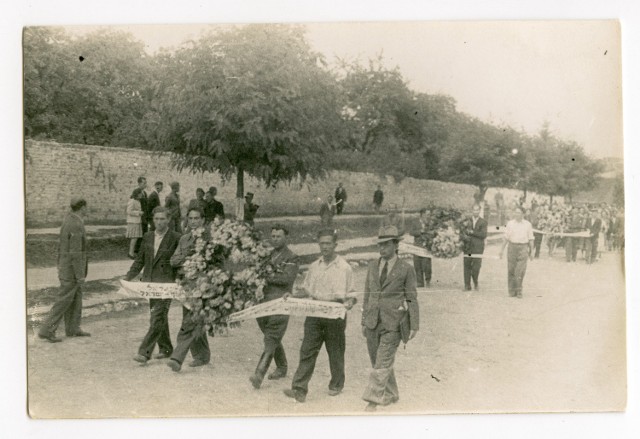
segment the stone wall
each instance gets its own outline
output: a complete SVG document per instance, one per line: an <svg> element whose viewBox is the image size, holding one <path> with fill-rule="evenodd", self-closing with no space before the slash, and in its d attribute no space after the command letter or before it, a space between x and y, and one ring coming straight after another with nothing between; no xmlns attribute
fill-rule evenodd
<svg viewBox="0 0 640 439"><path fill-rule="evenodd" d="M46 224L59 224L67 210L71 196L82 196L87 200L89 209L88 223L124 223L126 203L140 176L146 176L151 191L154 181L163 181L165 188L161 196L162 200L169 192L169 182L180 181L183 207L194 197L196 188L218 186L218 199L224 204L226 213L233 213L235 193L235 178L225 184L218 174L194 174L172 170L169 157L146 151L134 149L56 143L26 140L25 145L25 184L27 225L31 227ZM336 172L331 173L326 180L280 184L276 189L268 188L253 178L245 178L245 191L255 192L254 202L260 205L259 217L317 214L321 201L334 192L338 182L342 182L348 193L345 213L372 212L372 197L377 185L381 185L385 195L383 207L416 210L431 203L441 206L448 206L467 209L473 201L474 186L408 178L396 183L393 178L367 173ZM520 192L504 189L505 200L510 200ZM489 189L486 199L493 201L494 189Z"/></svg>

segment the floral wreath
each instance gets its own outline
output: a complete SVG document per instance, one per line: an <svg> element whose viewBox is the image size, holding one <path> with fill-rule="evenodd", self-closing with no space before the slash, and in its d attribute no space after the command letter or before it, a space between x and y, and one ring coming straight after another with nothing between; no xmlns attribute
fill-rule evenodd
<svg viewBox="0 0 640 439"><path fill-rule="evenodd" d="M272 248L264 245L260 240L260 234L244 222L228 220L217 220L210 224L191 231L195 239L194 253L187 257L183 265L183 278L178 281L186 294L186 302L192 313L192 318L203 325L210 335L222 331L227 326L226 319L231 314L254 305L264 298L263 290L267 280L276 270L271 261Z"/></svg>
<svg viewBox="0 0 640 439"><path fill-rule="evenodd" d="M465 217L460 210L452 208L442 208L433 206L428 209L430 213L427 218L424 231L416 240L416 244L423 246L435 257L440 258L452 258L457 256L463 251L466 244L470 240L469 233L472 228L472 223L470 217Z"/></svg>

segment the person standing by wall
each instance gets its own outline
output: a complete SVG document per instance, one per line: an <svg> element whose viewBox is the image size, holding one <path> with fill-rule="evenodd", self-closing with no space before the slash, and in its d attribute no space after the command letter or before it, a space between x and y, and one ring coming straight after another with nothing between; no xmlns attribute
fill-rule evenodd
<svg viewBox="0 0 640 439"><path fill-rule="evenodd" d="M149 230L153 231L155 228L153 221L153 212L155 208L161 206L160 196L159 195L163 189L163 184L161 181L157 181L154 185L154 189L148 197L147 204L147 211L145 211L145 215L149 226Z"/></svg>
<svg viewBox="0 0 640 439"><path fill-rule="evenodd" d="M333 196L329 195L326 202L321 205L320 210L321 226L324 228L328 228L333 227L333 218L335 214L336 210L336 206L333 202Z"/></svg>
<svg viewBox="0 0 640 439"><path fill-rule="evenodd" d="M168 228L176 232L181 233L181 215L180 198L179 194L180 190L180 184L177 182L170 183L171 191L165 199L165 206L168 216L169 223Z"/></svg>
<svg viewBox="0 0 640 439"><path fill-rule="evenodd" d="M336 202L336 214L341 215L347 201L347 193L343 185L341 181L335 191L334 197Z"/></svg>
<svg viewBox="0 0 640 439"><path fill-rule="evenodd" d="M65 332L67 337L90 336L90 334L80 329L82 309L82 287L85 282L88 267L87 250L87 242L84 221L87 211L87 204L84 199L73 197L70 203L71 211L63 221L60 233L58 252L58 275L61 286L58 297L39 329L38 337L52 343L63 341L56 337L56 331L60 321L64 319L65 325Z"/></svg>
<svg viewBox="0 0 640 439"><path fill-rule="evenodd" d="M375 212L378 213L380 212L380 209L384 199L384 194L382 190L380 185L378 185L376 191L374 192L373 199L373 204Z"/></svg>
<svg viewBox="0 0 640 439"><path fill-rule="evenodd" d="M128 201L126 210L127 216L127 221L126 238L130 239L130 242L128 254L129 258L135 259L136 247L138 242L143 235L141 224L142 218L144 215L141 204L141 195L143 192L140 188L136 188Z"/></svg>

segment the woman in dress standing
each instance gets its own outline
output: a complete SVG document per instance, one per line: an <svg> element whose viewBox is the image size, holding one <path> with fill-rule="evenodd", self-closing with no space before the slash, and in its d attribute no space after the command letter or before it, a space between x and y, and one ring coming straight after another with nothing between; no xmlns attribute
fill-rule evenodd
<svg viewBox="0 0 640 439"><path fill-rule="evenodd" d="M133 192L128 202L126 211L127 215L127 223L126 238L130 238L130 243L128 255L131 259L135 258L134 252L136 243L142 236L141 218L143 213L140 200L142 197L142 189L136 188Z"/></svg>

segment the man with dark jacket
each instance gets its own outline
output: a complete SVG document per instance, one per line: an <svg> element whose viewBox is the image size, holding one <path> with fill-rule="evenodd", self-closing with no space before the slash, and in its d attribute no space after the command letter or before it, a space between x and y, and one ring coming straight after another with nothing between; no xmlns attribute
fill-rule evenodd
<svg viewBox="0 0 640 439"><path fill-rule="evenodd" d="M276 370L267 377L272 381L286 376L288 367L286 355L281 341L286 331L289 319L289 315L272 315L258 318L257 322L264 336L264 349L254 374L250 378L253 387L259 389L272 360L275 360ZM271 241L274 249L271 255L271 262L277 271L268 279L264 289L264 302L281 298L285 293L291 293L298 271L298 258L287 246L288 231L282 224L276 224L272 227L271 236Z"/></svg>
<svg viewBox="0 0 640 439"><path fill-rule="evenodd" d="M467 233L469 240L465 245L464 254L464 265L463 269L464 275L464 288L467 292L471 290L471 281L473 278L474 289L478 291L479 285L478 279L482 261L482 257L477 257L482 255L484 251L485 240L487 235L487 221L480 217L480 205L473 205L470 227Z"/></svg>
<svg viewBox="0 0 640 439"><path fill-rule="evenodd" d="M189 350L194 360L188 366L193 367L204 366L210 362L210 350L206 332L202 324L194 320L193 315L187 307L183 306L183 318L180 330L177 337L176 346L167 365L175 372L179 372ZM189 208L187 213L187 217L189 233L184 234L180 239L177 247L170 259L170 263L174 268L178 269L182 267L188 257L195 253L196 237L193 232L204 225L204 214L200 208L196 205Z"/></svg>
<svg viewBox="0 0 640 439"><path fill-rule="evenodd" d="M334 196L336 204L336 214L341 215L347 200L347 194L344 188L342 183L339 183L338 187L336 188Z"/></svg>
<svg viewBox="0 0 640 439"><path fill-rule="evenodd" d="M374 209L378 214L379 212L384 199L384 194L382 190L380 184L379 186L378 184L377 189L374 193L373 200Z"/></svg>
<svg viewBox="0 0 640 439"><path fill-rule="evenodd" d="M149 195L147 201L147 210L143 211L147 218L147 222L149 225L149 230L154 231L155 227L153 223L153 212L155 208L161 206L161 203L159 195L163 189L163 184L161 181L157 181L154 185L154 190Z"/></svg>
<svg viewBox="0 0 640 439"><path fill-rule="evenodd" d="M58 275L61 287L58 297L39 330L38 337L53 343L63 341L55 336L56 330L60 322L64 317L66 337L83 336L89 336L90 334L81 330L80 326L82 306L82 289L87 273L88 262L87 257L87 243L84 222L87 209L86 200L79 198L73 198L70 203L71 211L64 219L61 227L58 254Z"/></svg>
<svg viewBox="0 0 640 439"><path fill-rule="evenodd" d="M205 197L207 204L205 208L205 222L208 223L214 221L217 217L224 221L225 217L224 207L222 203L215 199L217 192L217 188L212 186L209 189Z"/></svg>
<svg viewBox="0 0 640 439"><path fill-rule="evenodd" d="M598 244L599 234L601 233L602 225L602 221L600 212L594 209L591 214L590 228L589 229L591 236L590 238L585 238L590 240L590 244L588 246L589 251L586 256L587 258L587 263L590 264L597 260L598 252Z"/></svg>
<svg viewBox="0 0 640 439"><path fill-rule="evenodd" d="M168 216L169 223L168 228L176 232L181 233L181 209L179 192L180 190L180 184L177 182L170 183L171 191L165 199L165 206Z"/></svg>
<svg viewBox="0 0 640 439"><path fill-rule="evenodd" d="M412 266L397 256L398 244L401 238L395 226L382 226L378 233L378 246L381 257L370 262L364 288L364 295L362 319L362 332L366 340L372 367L368 385L362 398L368 402L365 411L375 411L378 405L388 405L399 400L399 393L393 367L396 352L401 340L406 343L415 336L419 328L419 310L416 287L416 275Z"/></svg>
<svg viewBox="0 0 640 439"><path fill-rule="evenodd" d="M417 276L417 288L429 287L432 276L432 262L430 257L428 257L413 255L414 268ZM414 244L421 247L426 248L425 234L429 212L426 208L422 208L419 213L419 222L413 227L411 234L414 238Z"/></svg>
<svg viewBox="0 0 640 439"><path fill-rule="evenodd" d="M158 207L154 209L153 217L155 231L149 231L143 238L143 242L135 260L125 278L129 281L137 277L142 270L142 282L170 283L175 282L176 272L169 262L177 247L180 238L180 234L169 229L169 220L166 208ZM151 312L150 327L141 344L134 360L141 363L147 363L157 343L160 351L156 359L168 358L173 351L168 324L168 314L172 299L150 299L149 303Z"/></svg>

